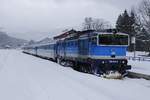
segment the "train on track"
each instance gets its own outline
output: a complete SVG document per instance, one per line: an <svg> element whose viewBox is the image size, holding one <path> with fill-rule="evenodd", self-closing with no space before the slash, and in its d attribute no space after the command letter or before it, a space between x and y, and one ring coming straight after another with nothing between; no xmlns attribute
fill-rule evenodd
<svg viewBox="0 0 150 100"><path fill-rule="evenodd" d="M46 43L36 44L25 46L23 52L26 53L40 57L52 60L65 66L70 66L74 69L79 71L93 74L105 77L111 77L116 78L121 77L127 74L127 70L131 70L131 66L128 63L126 56L126 51L129 44L129 38L128 34L117 32L116 30L108 29L109 30L99 31L89 30L85 31L81 31L71 30L63 33L57 36L53 37L53 40Z"/></svg>

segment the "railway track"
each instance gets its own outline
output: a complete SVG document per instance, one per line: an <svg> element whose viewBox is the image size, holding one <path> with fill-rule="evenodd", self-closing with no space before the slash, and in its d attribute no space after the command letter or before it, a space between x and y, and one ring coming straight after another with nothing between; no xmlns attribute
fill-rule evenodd
<svg viewBox="0 0 150 100"><path fill-rule="evenodd" d="M127 77L132 78L142 78L148 80L150 80L150 75L143 74L134 72L128 71L128 73Z"/></svg>

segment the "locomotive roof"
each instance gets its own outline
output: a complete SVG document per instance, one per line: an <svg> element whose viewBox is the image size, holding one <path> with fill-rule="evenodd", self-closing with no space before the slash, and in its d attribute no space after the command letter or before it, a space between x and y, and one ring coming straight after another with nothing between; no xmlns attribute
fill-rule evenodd
<svg viewBox="0 0 150 100"><path fill-rule="evenodd" d="M73 37L77 37L76 38L81 36L84 35L88 35L92 36L98 34L116 34L129 35L124 33L119 32L118 33L116 29L108 29L99 31L91 30L77 31L73 29L72 30L65 32L59 35L54 37L54 40L63 40L67 38Z"/></svg>
<svg viewBox="0 0 150 100"><path fill-rule="evenodd" d="M72 29L72 30L65 32L59 35L54 37L54 40L66 38L68 36L72 34L76 34L78 32L76 30Z"/></svg>

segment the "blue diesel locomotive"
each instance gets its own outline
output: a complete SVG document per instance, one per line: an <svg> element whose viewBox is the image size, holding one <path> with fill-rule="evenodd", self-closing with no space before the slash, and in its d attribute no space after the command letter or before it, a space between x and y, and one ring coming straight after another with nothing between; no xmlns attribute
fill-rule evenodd
<svg viewBox="0 0 150 100"><path fill-rule="evenodd" d="M71 30L53 38L55 40L52 42L48 43L28 46L24 48L24 52L45 58L50 59L66 66L68 65L72 67L76 70L80 71L94 74L99 75L106 77L111 77L116 78L124 76L131 67L130 65L127 65L128 62L126 58L126 52L128 45L129 41L129 37L127 34L121 33L117 33L116 31L108 30L103 31L99 32L92 30L83 31L79 31Z"/></svg>

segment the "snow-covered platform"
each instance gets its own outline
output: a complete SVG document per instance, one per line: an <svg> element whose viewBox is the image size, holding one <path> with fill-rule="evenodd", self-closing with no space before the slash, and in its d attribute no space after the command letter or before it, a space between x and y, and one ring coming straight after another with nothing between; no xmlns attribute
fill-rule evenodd
<svg viewBox="0 0 150 100"><path fill-rule="evenodd" d="M128 63L129 61L129 65L133 66L132 67L131 71L133 72L140 73L148 75L150 75L150 62L148 61L137 61L129 60Z"/></svg>
<svg viewBox="0 0 150 100"><path fill-rule="evenodd" d="M122 80L105 79L92 75L78 72L71 69L72 68L63 67L53 62L52 62L21 53L21 51L11 50L0 50L0 100L149 100L150 98L150 81L149 81L142 79L134 79L126 78ZM135 66L139 62L128 62ZM142 64L145 68L144 64L150 64L150 63L146 62Z"/></svg>
<svg viewBox="0 0 150 100"><path fill-rule="evenodd" d="M135 60L129 60L128 63L129 61L129 65L133 66L132 67L131 71L133 72L145 74L150 75L150 61L137 60L133 61ZM147 57L145 56L149 54L146 52L141 52L137 51L136 53L136 57L145 57L143 58L147 59L145 58L150 59L150 57ZM128 51L127 56L133 57L134 55L134 53L133 52L129 52ZM141 56L142 55L144 56Z"/></svg>

